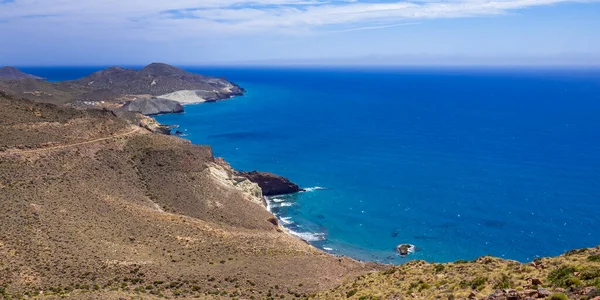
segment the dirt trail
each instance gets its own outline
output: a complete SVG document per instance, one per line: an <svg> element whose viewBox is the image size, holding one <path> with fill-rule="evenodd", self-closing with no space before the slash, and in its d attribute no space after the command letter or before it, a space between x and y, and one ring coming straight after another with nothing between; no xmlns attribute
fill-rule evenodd
<svg viewBox="0 0 600 300"><path fill-rule="evenodd" d="M12 154L23 154L36 153L66 148L94 143L106 140L114 139L126 136L131 135L138 132L144 128L138 127L128 132L107 137L95 139L87 141L70 144L55 146L43 148L28 150L9 150L4 152L0 152L0 156Z"/></svg>

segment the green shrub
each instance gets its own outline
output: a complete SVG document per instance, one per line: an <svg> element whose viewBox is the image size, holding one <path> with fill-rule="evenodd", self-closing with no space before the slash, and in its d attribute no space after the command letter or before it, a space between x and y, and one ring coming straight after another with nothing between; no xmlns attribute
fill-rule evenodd
<svg viewBox="0 0 600 300"><path fill-rule="evenodd" d="M575 277L569 277L565 282L567 287L575 287L582 286L583 284L581 280Z"/></svg>
<svg viewBox="0 0 600 300"><path fill-rule="evenodd" d="M548 276L548 281L553 284L560 287L567 287L572 286L568 284L573 282L567 282L569 279L573 277L572 274L578 270L574 269L576 268L563 266L556 269L551 272Z"/></svg>
<svg viewBox="0 0 600 300"><path fill-rule="evenodd" d="M505 274L503 274L499 281L492 287L495 289L507 289L511 288L512 284L509 277Z"/></svg>
<svg viewBox="0 0 600 300"><path fill-rule="evenodd" d="M464 280L459 283L459 286L462 288L470 288L474 290L478 290L484 286L488 279L487 277L478 277L470 281L464 281Z"/></svg>
<svg viewBox="0 0 600 300"><path fill-rule="evenodd" d="M349 298L355 295L358 291L355 289L351 290L346 293L347 298Z"/></svg>
<svg viewBox="0 0 600 300"><path fill-rule="evenodd" d="M443 271L445 268L446 267L442 264L438 264L436 265L435 265L434 269L435 273L439 273Z"/></svg>
<svg viewBox="0 0 600 300"><path fill-rule="evenodd" d="M478 290L487 282L488 278L486 277L477 277L473 281L472 280L470 285L472 289L477 290Z"/></svg>
<svg viewBox="0 0 600 300"><path fill-rule="evenodd" d="M423 283L419 286L418 291L420 292L424 290L426 290L432 287L430 285L426 283Z"/></svg>
<svg viewBox="0 0 600 300"><path fill-rule="evenodd" d="M386 275L389 275L394 273L398 270L395 268L391 268L387 270L382 274Z"/></svg>
<svg viewBox="0 0 600 300"><path fill-rule="evenodd" d="M584 280L592 280L600 277L600 268L595 268L591 267L593 268L588 268L584 269L581 273L580 278Z"/></svg>
<svg viewBox="0 0 600 300"><path fill-rule="evenodd" d="M595 262L600 262L600 255L596 254L598 255L592 255L587 258L588 261Z"/></svg>
<svg viewBox="0 0 600 300"><path fill-rule="evenodd" d="M568 300L568 296L562 293L555 293L551 295L550 296L550 297L546 299L551 300Z"/></svg>

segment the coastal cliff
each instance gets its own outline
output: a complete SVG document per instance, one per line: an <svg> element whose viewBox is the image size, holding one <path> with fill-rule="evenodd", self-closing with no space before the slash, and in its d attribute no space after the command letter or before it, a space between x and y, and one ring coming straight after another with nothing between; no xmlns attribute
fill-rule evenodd
<svg viewBox="0 0 600 300"><path fill-rule="evenodd" d="M277 298L305 297L340 284L344 278L382 269L380 265L362 263L346 258L333 257L283 232L261 202L262 192L257 185L239 176L221 160L215 159L210 147L193 145L182 138L151 133L145 129L118 117L109 110L81 110L34 102L0 94L0 209L4 212L0 217L0 298L20 298L25 296L64 297L76 299L107 299L132 296L144 298L228 298L261 299L270 294Z"/></svg>
<svg viewBox="0 0 600 300"><path fill-rule="evenodd" d="M253 171L251 172L237 172L237 175L243 178L246 178L250 181L257 184L262 189L262 193L266 196L272 196L279 195L290 194L297 193L303 190L296 184L292 182L288 179L271 173L263 172Z"/></svg>

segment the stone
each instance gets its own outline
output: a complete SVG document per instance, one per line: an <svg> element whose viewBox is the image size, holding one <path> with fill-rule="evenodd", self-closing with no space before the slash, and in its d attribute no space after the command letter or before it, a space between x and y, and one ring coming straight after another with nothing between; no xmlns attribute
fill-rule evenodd
<svg viewBox="0 0 600 300"><path fill-rule="evenodd" d="M246 178L251 181L259 185L262 190L263 196L273 196L278 195L291 194L303 191L299 186L293 183L287 178L270 173L264 172L253 171L251 172L238 172L237 175Z"/></svg>
<svg viewBox="0 0 600 300"><path fill-rule="evenodd" d="M551 292L548 290L544 288L538 288L537 293L538 293L538 297L541 298L547 297L551 295Z"/></svg>

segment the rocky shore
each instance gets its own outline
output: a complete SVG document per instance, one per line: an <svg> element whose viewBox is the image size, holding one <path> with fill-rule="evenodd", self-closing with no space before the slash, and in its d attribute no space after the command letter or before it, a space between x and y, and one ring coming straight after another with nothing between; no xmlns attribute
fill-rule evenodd
<svg viewBox="0 0 600 300"><path fill-rule="evenodd" d="M287 178L270 173L264 172L253 171L251 172L236 172L240 176L246 178L252 182L258 184L262 190L263 196L274 196L278 195L291 194L303 191L298 185L292 182Z"/></svg>

